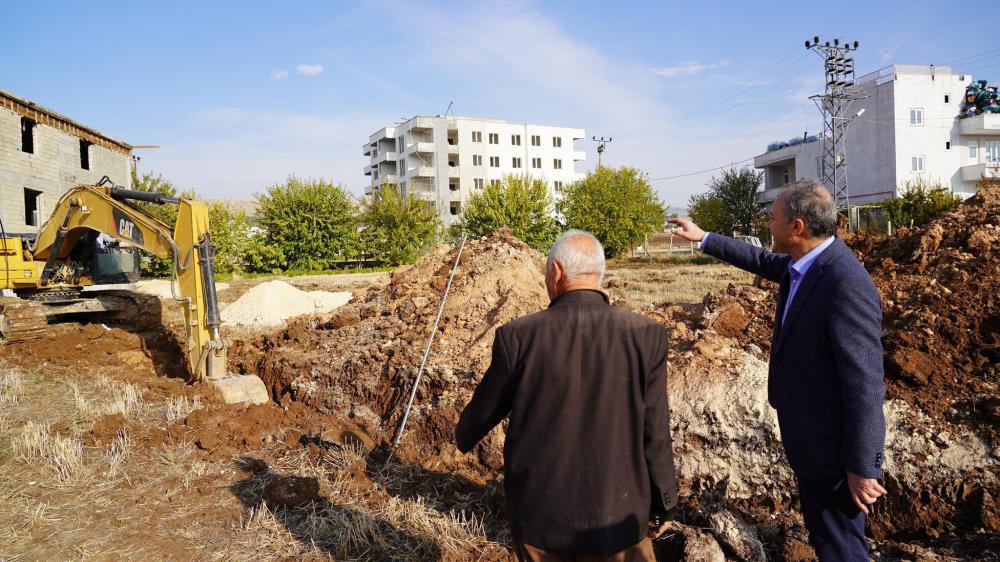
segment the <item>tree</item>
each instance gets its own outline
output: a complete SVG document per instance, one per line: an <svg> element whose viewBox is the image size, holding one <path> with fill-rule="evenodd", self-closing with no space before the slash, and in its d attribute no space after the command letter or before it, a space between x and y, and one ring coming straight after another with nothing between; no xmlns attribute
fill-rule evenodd
<svg viewBox="0 0 1000 562"><path fill-rule="evenodd" d="M563 211L567 227L589 231L600 240L608 257L618 255L644 242L647 235L663 228L665 211L646 179L635 168L623 167L616 169L602 166L566 189L563 201Z"/></svg>
<svg viewBox="0 0 1000 562"><path fill-rule="evenodd" d="M735 231L748 235L756 234L762 210L756 199L758 191L763 182L763 172L757 172L748 167L738 168L733 167L722 171L722 176L718 178L713 176L709 184L707 193L692 196L689 201L689 213L693 221L703 228L729 235Z"/></svg>
<svg viewBox="0 0 1000 562"><path fill-rule="evenodd" d="M940 184L931 184L921 179L914 181L907 181L900 197L887 199L881 202L886 219L891 220L895 228L924 225L942 216L961 203L961 199L953 194L950 188Z"/></svg>
<svg viewBox="0 0 1000 562"><path fill-rule="evenodd" d="M139 176L134 168L131 173L133 190L161 194L171 197L178 197L178 189L161 175L148 172ZM145 212L167 225L172 230L176 222L178 210L177 205L167 204L162 205L146 202L137 202L138 206ZM173 265L172 259L161 259L148 254L142 254L142 269L144 274L157 277L165 277L172 275Z"/></svg>
<svg viewBox="0 0 1000 562"><path fill-rule="evenodd" d="M482 192L473 194L466 203L462 217L453 227L456 232L463 232L474 238L489 235L504 226L509 227L513 234L531 246L541 251L547 250L557 235L559 228L553 217L553 201L548 192L547 183L542 179L525 176L507 175L497 184L487 185Z"/></svg>
<svg viewBox="0 0 1000 562"><path fill-rule="evenodd" d="M720 198L710 193L692 195L689 200L688 213L691 220L704 230L710 232L731 232L731 223L723 202Z"/></svg>
<svg viewBox="0 0 1000 562"><path fill-rule="evenodd" d="M364 227L361 233L361 244L380 262L394 266L415 261L434 241L441 225L440 221L432 206L412 196L402 196L398 186L393 184L384 184L381 188L373 189L362 205L361 221Z"/></svg>
<svg viewBox="0 0 1000 562"><path fill-rule="evenodd" d="M359 248L356 227L357 220L355 203L344 187L322 180L302 180L293 176L284 183L269 187L266 193L257 195L257 225L264 229L266 242L278 248L285 258L285 268L312 270L331 269L357 256Z"/></svg>

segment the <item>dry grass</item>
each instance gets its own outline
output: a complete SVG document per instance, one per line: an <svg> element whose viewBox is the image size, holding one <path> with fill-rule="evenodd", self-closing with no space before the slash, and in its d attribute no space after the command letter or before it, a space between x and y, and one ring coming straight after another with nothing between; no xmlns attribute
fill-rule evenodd
<svg viewBox="0 0 1000 562"><path fill-rule="evenodd" d="M167 423L173 423L177 421L185 419L192 411L202 408L200 397L196 395L192 400L188 400L185 395L180 397L172 397L167 400L164 407L165 417Z"/></svg>
<svg viewBox="0 0 1000 562"><path fill-rule="evenodd" d="M748 284L752 282L753 275L705 256L682 257L614 260L609 262L605 279L605 286L612 298L621 298L654 304L665 302L674 303L699 303L709 292L723 289L731 283Z"/></svg>
<svg viewBox="0 0 1000 562"><path fill-rule="evenodd" d="M12 369L6 369L0 377L0 406L6 406L16 404L23 390L24 382L24 377L19 371Z"/></svg>
<svg viewBox="0 0 1000 562"><path fill-rule="evenodd" d="M79 440L52 432L48 423L40 423L33 421L28 421L10 441L10 447L13 455L21 461L31 463L39 460L55 471L58 479L61 483L72 483L74 477L80 473L83 468L83 461L84 453L82 444Z"/></svg>

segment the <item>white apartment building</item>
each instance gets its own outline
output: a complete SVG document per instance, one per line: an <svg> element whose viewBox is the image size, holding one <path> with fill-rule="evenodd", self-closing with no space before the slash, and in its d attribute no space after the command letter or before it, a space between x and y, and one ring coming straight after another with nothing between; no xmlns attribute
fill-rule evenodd
<svg viewBox="0 0 1000 562"><path fill-rule="evenodd" d="M83 183L97 183L105 174L118 185L130 185L131 146L22 98L0 90L0 218L7 233L34 235L48 217L60 197L70 188Z"/></svg>
<svg viewBox="0 0 1000 562"><path fill-rule="evenodd" d="M931 66L893 65L861 77L856 82L867 97L854 103L848 113L852 116L862 109L866 111L849 124L846 135L846 153L848 190L851 206L895 197L905 190L907 183L920 180L949 186L955 194L965 198L975 193L978 180L984 175L996 177L1000 168L1000 114L986 114L958 119L967 87L973 81L970 75L952 72L951 67ZM806 142L773 150L755 157L754 166L765 173L765 190L759 194L758 201L769 205L787 184L800 179L822 178L822 141L821 137L817 142Z"/></svg>
<svg viewBox="0 0 1000 562"><path fill-rule="evenodd" d="M363 173L371 178L369 190L384 183L397 183L403 192L433 203L446 227L457 220L465 203L472 194L508 174L527 175L545 179L554 198L558 202L563 187L582 178L584 174L576 172L575 163L585 160L585 153L575 149L574 141L585 138L584 130L580 129L509 123L503 120L441 115L435 117L417 116L395 126L382 128L371 135L363 148L364 155L371 158Z"/></svg>

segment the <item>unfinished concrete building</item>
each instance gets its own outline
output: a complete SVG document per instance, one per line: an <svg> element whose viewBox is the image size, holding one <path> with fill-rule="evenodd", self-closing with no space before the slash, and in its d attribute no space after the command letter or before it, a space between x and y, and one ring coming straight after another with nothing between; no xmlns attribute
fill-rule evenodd
<svg viewBox="0 0 1000 562"><path fill-rule="evenodd" d="M8 92L0 89L0 218L6 233L33 235L46 219L63 193L73 186L83 183L96 183L105 175L119 185L129 185L132 146Z"/></svg>

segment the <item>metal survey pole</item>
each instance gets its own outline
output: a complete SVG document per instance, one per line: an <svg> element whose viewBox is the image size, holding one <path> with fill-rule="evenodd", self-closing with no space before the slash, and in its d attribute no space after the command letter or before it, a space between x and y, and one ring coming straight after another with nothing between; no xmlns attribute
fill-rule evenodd
<svg viewBox="0 0 1000 562"><path fill-rule="evenodd" d="M467 238L466 234L463 238L452 269L451 270L432 329L430 336L428 340L418 372L414 381L402 419L392 444L392 450L395 450L402 437L415 396L421 376L426 364L449 291L461 257Z"/></svg>

